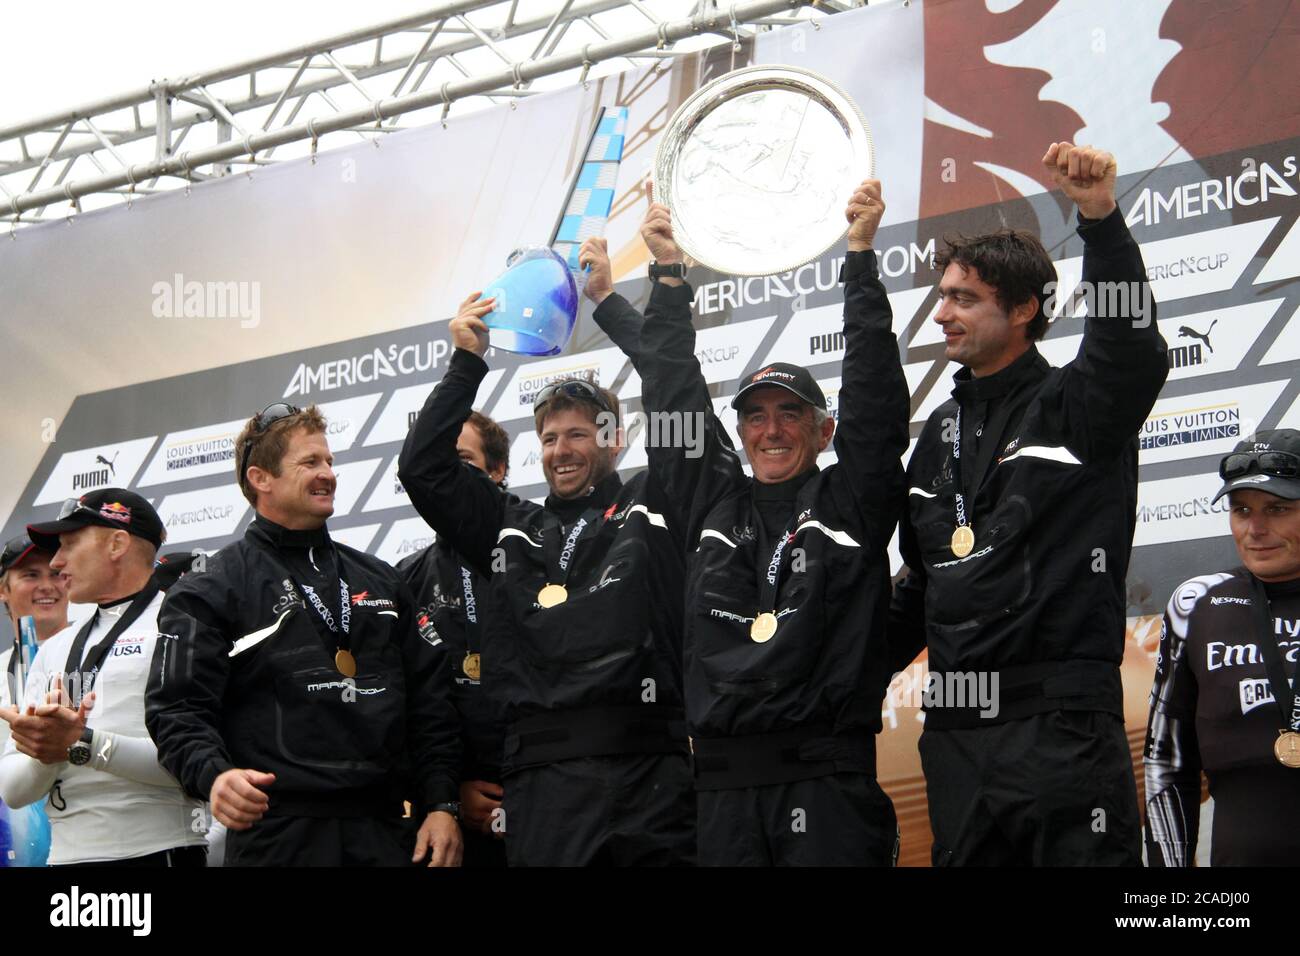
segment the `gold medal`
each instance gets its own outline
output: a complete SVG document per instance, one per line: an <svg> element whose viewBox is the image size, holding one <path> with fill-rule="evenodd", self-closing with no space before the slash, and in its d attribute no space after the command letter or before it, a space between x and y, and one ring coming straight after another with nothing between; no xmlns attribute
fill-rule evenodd
<svg viewBox="0 0 1300 956"><path fill-rule="evenodd" d="M1289 731L1279 731L1279 736L1274 745L1275 758L1284 766L1290 768L1300 768L1300 733Z"/></svg>
<svg viewBox="0 0 1300 956"><path fill-rule="evenodd" d="M974 547L975 539L973 531L969 525L960 525L954 530L951 540L951 549L956 557L963 558L970 554Z"/></svg>
<svg viewBox="0 0 1300 956"><path fill-rule="evenodd" d="M356 660L348 650L342 649L337 650L334 661L336 668L340 673L349 678L355 677L356 673Z"/></svg>
<svg viewBox="0 0 1300 956"><path fill-rule="evenodd" d="M778 622L775 614L771 612L765 612L756 616L751 626L750 633L751 639L757 643L765 643L773 637L777 629Z"/></svg>
<svg viewBox="0 0 1300 956"><path fill-rule="evenodd" d="M538 594L537 599L538 603L544 608L549 608L566 602L568 597L567 590L563 585L553 584L547 584Z"/></svg>
<svg viewBox="0 0 1300 956"><path fill-rule="evenodd" d="M465 675L472 680L479 681L481 672L480 665L480 657L479 653L467 653L464 659L462 666Z"/></svg>

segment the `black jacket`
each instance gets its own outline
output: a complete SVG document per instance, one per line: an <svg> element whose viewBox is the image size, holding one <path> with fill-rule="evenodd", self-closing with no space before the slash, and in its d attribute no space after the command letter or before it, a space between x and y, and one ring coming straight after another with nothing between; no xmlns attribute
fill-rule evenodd
<svg viewBox="0 0 1300 956"><path fill-rule="evenodd" d="M195 797L207 799L216 776L237 766L276 774L270 794L273 809L278 796L326 800L350 793L369 802L407 798L420 810L458 798L459 726L452 702L444 649L418 634L412 597L395 569L380 560L330 540L327 531L289 531L258 516L241 539L206 559L206 568L192 570L169 591L158 619L163 641L153 663L146 703L146 725L158 748L160 763ZM349 633L358 671L351 689L334 665L335 639L303 596L300 585L314 586L334 615L340 614L337 585L341 576L351 591ZM303 570L320 565L316 583L305 581Z"/></svg>
<svg viewBox="0 0 1300 956"><path fill-rule="evenodd" d="M471 569L448 547L440 541L401 560L396 566L415 598L417 627L431 639L440 639L446 647L445 661L451 673L454 702L461 721L462 747L461 780L481 780L500 783L504 729L499 706L489 699L479 679L472 678L466 670L466 655L478 653L480 666L485 623L491 618L489 580ZM474 628L466 621L470 596L473 601ZM467 591L465 575L469 578Z"/></svg>
<svg viewBox="0 0 1300 956"><path fill-rule="evenodd" d="M834 445L839 463L801 476L788 487L764 486L748 477L713 407L695 351L690 288L655 285L639 338L626 335L627 323L605 323L642 375L647 412L694 415L705 425L702 453L682 447L649 447L650 471L680 508L688 566L685 622L687 719L693 737L712 738L771 733L816 724L835 732L881 728L881 701L890 677L884 643L889 591L887 548L904 501L902 454L906 448L909 399L885 290L878 280L874 253L850 253L844 269L846 352ZM779 579L774 608L760 607L759 577L768 567L787 520L794 518L794 533L787 545L789 568ZM775 636L762 644L751 639L750 628L757 613L775 609L779 622ZM761 513L774 514L765 499L786 493L784 527L765 527ZM619 296L610 296L596 314L631 308Z"/></svg>
<svg viewBox="0 0 1300 956"><path fill-rule="evenodd" d="M999 672L1002 705L996 717L980 718L972 708L927 708L927 727L959 726L1007 720L1056 709L1101 710L1123 715L1119 672L1125 636L1125 581L1135 523L1139 431L1167 376L1166 344L1158 332L1153 305L1142 318L1131 307L1126 314L1106 317L1089 314L1079 355L1063 368L1051 367L1034 347L996 374L974 379L967 368L957 372L952 398L935 410L924 427L908 467L909 505L900 533L901 554L911 574L897 588L891 623L899 667L926 643L932 672ZM1122 283L1127 290L1148 290L1141 254L1118 209L1103 221L1080 220L1084 284ZM951 438L959 401L962 409L961 468L975 550L958 559L950 546L956 520Z"/></svg>
<svg viewBox="0 0 1300 956"><path fill-rule="evenodd" d="M1214 803L1211 865L1294 865L1300 854L1300 773L1279 763L1272 749L1284 724L1278 709L1255 614L1253 579L1245 567L1194 577L1175 588L1164 615L1151 698L1145 753L1147 842L1149 866L1189 866L1194 863L1199 838L1201 777L1205 773ZM1268 613L1284 676L1295 686L1300 643L1300 579L1264 585L1269 602ZM1293 688L1287 688L1282 698L1285 705L1294 700Z"/></svg>
<svg viewBox="0 0 1300 956"><path fill-rule="evenodd" d="M544 507L499 490L485 475L457 458L456 441L488 366L472 352L456 349L444 375L409 432L399 460L399 476L417 510L442 539L478 571L491 576L491 608L482 659L482 685L494 701L503 701L508 723L544 715L603 707L641 707L651 702L663 709L681 709L681 640L682 548L665 515L669 505L659 487L642 473L624 484L612 473L586 498L572 502L548 497ZM537 596L548 582L542 529L558 519L567 537L584 514L588 521L569 570L567 602L543 610ZM515 767L515 733L506 741L506 768Z"/></svg>

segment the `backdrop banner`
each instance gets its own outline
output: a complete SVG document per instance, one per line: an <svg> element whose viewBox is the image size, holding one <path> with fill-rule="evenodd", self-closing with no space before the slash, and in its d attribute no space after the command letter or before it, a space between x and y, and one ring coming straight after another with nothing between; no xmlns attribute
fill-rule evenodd
<svg viewBox="0 0 1300 956"><path fill-rule="evenodd" d="M1049 186L1040 158L1052 140L1092 143L1117 154L1121 209L1141 245L1169 354L1170 378L1143 430L1124 675L1128 732L1139 762L1162 607L1182 579L1236 564L1224 500L1212 505L1218 458L1256 428L1300 427L1300 105L1300 9L1294 5L1175 0L1141 3L1028 0L1019 4L916 0L867 8L713 49L480 113L449 117L449 122L194 186L0 238L0 314L4 315L9 376L1 433L9 452L0 487L5 536L53 515L64 498L109 485L134 488L156 505L169 533L165 550L213 550L241 535L253 514L233 481L234 438L246 418L273 400L322 406L338 466L334 537L393 562L432 542L395 475L406 430L449 360L448 322L460 300L499 273L513 248L546 242L601 106L629 109L623 159L607 231L620 292L643 307L649 290L637 227L646 206L642 186L667 117L695 88L736 66L784 63L816 70L851 94L871 125L888 213L876 243L912 398L912 437L950 392L952 372L934 316L938 277L930 262L946 235L1014 226L1038 232L1057 264L1059 313L1040 349L1057 366L1077 354L1087 302L1071 294L1080 278L1082 249L1070 207ZM838 246L816 261L778 276L743 278L693 270L699 357L721 418L734 429L730 400L741 372L778 359L811 367L835 412L843 348ZM531 399L550 380L579 373L615 391L632 419L623 474L646 465L638 375L591 321L588 305L564 354L540 360L495 350L476 403L512 436L510 487L525 498L545 495ZM924 656L890 689L878 764L903 824L903 863L925 863L930 840L916 743Z"/></svg>

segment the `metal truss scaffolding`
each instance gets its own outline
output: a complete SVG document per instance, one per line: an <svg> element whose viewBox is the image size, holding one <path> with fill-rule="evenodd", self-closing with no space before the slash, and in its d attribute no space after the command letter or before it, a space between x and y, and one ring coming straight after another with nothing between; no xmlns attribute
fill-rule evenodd
<svg viewBox="0 0 1300 956"><path fill-rule="evenodd" d="M645 62L679 55L721 37L737 45L766 29L821 17L865 4L865 0L750 0L459 0L413 15L226 67L176 79L159 80L141 89L0 129L0 218L12 227L61 218L93 208L311 153L326 136L375 139L406 126L445 121L454 102L460 111L513 100Z"/></svg>

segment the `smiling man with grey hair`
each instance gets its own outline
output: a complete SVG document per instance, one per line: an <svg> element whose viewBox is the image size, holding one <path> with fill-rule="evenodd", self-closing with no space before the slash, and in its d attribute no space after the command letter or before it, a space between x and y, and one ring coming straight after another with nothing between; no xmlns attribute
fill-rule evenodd
<svg viewBox="0 0 1300 956"><path fill-rule="evenodd" d="M891 865L898 854L894 808L876 781L875 735L881 728L881 703L891 675L884 630L889 591L887 546L903 504L902 454L906 447L909 397L872 244L884 210L879 181L867 180L847 199L848 253L842 273L846 343L838 423L829 417L826 396L809 370L786 363L771 363L744 376L732 404L739 414L739 435L754 476L749 477L716 415L695 349L691 292L667 207L651 202L640 232L652 255L654 285L644 322L612 286L612 272L604 240L588 240L580 256L592 266L585 293L599 304L595 317L632 360L644 383L644 403L650 414L698 416L706 423L703 455L682 447L649 447L650 474L668 489L688 559L685 631L687 719L694 745L700 860L703 865ZM839 462L820 471L816 459L833 441Z"/></svg>

